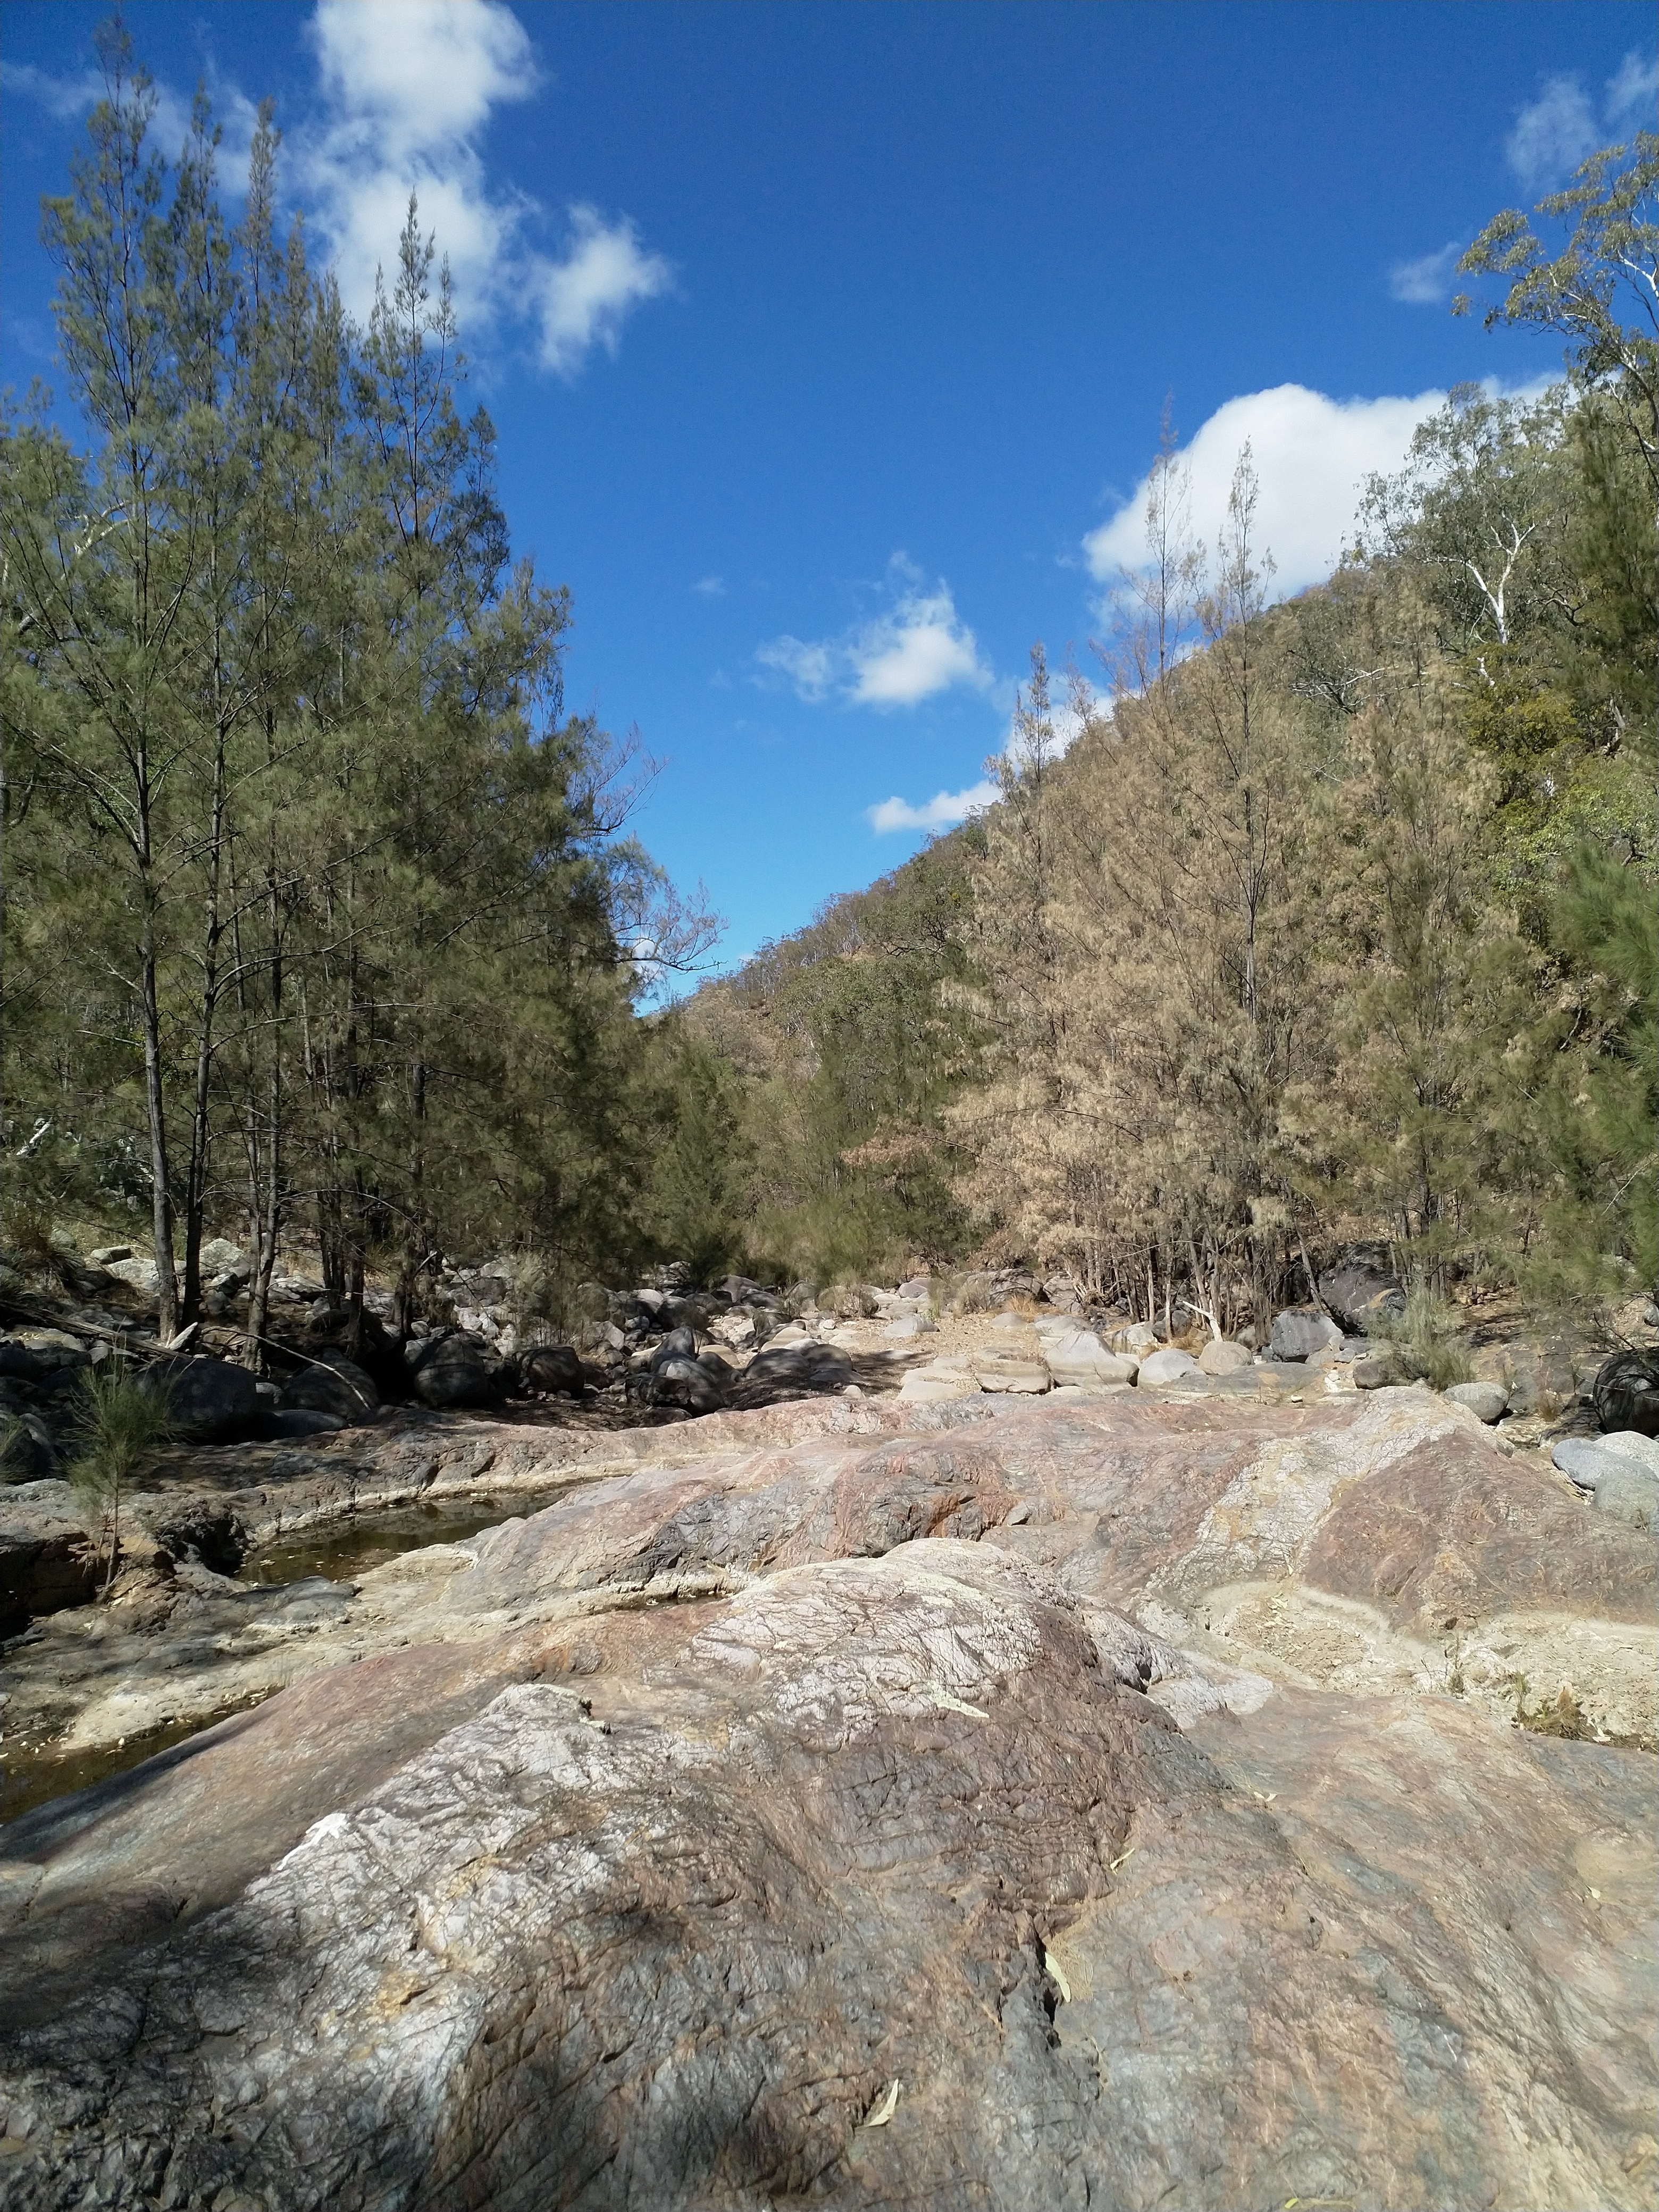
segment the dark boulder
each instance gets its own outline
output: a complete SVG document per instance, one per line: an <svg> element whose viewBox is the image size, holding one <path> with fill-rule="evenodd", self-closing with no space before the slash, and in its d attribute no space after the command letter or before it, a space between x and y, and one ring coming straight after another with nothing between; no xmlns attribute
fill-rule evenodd
<svg viewBox="0 0 1659 2212"><path fill-rule="evenodd" d="M1649 1437L1659 1437L1659 1352L1637 1350L1615 1354L1602 1364L1595 1378L1592 1395L1597 1419L1602 1431L1634 1431Z"/></svg>
<svg viewBox="0 0 1659 2212"><path fill-rule="evenodd" d="M690 1327L676 1327L667 1334L660 1344L653 1349L651 1358L651 1364L653 1370L667 1361L674 1359L695 1359L697 1352L696 1337Z"/></svg>
<svg viewBox="0 0 1659 2212"><path fill-rule="evenodd" d="M854 1380L853 1368L845 1353L830 1346L812 1344L769 1350L758 1354L740 1376L732 1395L732 1404L745 1408L770 1404L782 1400L840 1390Z"/></svg>
<svg viewBox="0 0 1659 2212"><path fill-rule="evenodd" d="M706 1331L715 1307L715 1301L694 1296L681 1295L671 1297L661 1310L660 1320L672 1329L693 1331L701 1334Z"/></svg>
<svg viewBox="0 0 1659 2212"><path fill-rule="evenodd" d="M346 1425L367 1421L379 1410L381 1401L379 1389L371 1376L342 1352L325 1352L285 1381L279 1401L280 1410L317 1412L337 1416Z"/></svg>
<svg viewBox="0 0 1659 2212"><path fill-rule="evenodd" d="M678 1407L694 1413L708 1413L725 1409L727 1395L710 1370L697 1360L676 1356L653 1365L645 1395L647 1402L656 1406Z"/></svg>
<svg viewBox="0 0 1659 2212"><path fill-rule="evenodd" d="M580 1357L571 1346L544 1345L532 1347L520 1356L520 1370L525 1387L533 1391L581 1397L586 1389L586 1375Z"/></svg>
<svg viewBox="0 0 1659 2212"><path fill-rule="evenodd" d="M411 1379L416 1397L430 1407L443 1409L492 1404L503 1394L501 1370L489 1362L476 1340L464 1334L457 1333L442 1337L421 1340L418 1348L419 1363Z"/></svg>
<svg viewBox="0 0 1659 2212"><path fill-rule="evenodd" d="M1318 1278L1318 1296L1344 1329L1364 1334L1380 1315L1402 1313L1405 1306L1405 1291L1389 1265L1386 1246L1353 1248L1338 1266Z"/></svg>
<svg viewBox="0 0 1659 2212"><path fill-rule="evenodd" d="M255 1376L249 1370L205 1354L191 1358L164 1358L155 1361L137 1377L141 1389L165 1394L170 1419L179 1436L192 1443L222 1443L248 1440L258 1434L263 1411Z"/></svg>
<svg viewBox="0 0 1659 2212"><path fill-rule="evenodd" d="M262 1413L257 1436L260 1441L296 1441L339 1432L350 1425L339 1414L307 1407L266 1408Z"/></svg>
<svg viewBox="0 0 1659 2212"><path fill-rule="evenodd" d="M19 1484L52 1478L58 1472L56 1440L46 1423L33 1409L8 1407L0 1411L0 1484Z"/></svg>

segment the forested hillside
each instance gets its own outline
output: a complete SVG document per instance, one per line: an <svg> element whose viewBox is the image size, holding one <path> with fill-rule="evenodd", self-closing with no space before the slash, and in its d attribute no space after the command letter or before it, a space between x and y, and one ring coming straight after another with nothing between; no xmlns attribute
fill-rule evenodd
<svg viewBox="0 0 1659 2212"><path fill-rule="evenodd" d="M1058 741L1039 648L989 811L666 1013L648 1011L643 988L706 954L713 933L626 834L628 751L562 703L571 599L510 556L489 417L471 411L447 278L414 205L365 329L276 216L274 128L263 119L240 222L222 213L208 108L176 165L151 147L154 94L113 33L103 47L110 86L66 197L49 204L64 391L8 404L0 465L3 622L5 1233L39 1239L64 1218L149 1229L160 1264L164 1337L198 1310L204 1237L229 1226L255 1251L250 1345L282 1238L314 1233L329 1292L350 1305L380 1270L406 1319L439 1255L517 1249L566 1284L662 1259L821 1281L986 1256L1068 1273L1089 1299L1257 1324L1340 1243L1381 1238L1413 1278L1503 1277L1541 1298L1615 1297L1656 1273L1656 681L1659 381L1653 298L1659 139L1599 155L1546 213L1566 240L1553 259L1517 215L1501 216L1465 258L1505 318L1562 335L1565 380L1535 401L1461 390L1419 433L1407 471L1366 489L1347 555L1324 587L1275 605L1247 449L1218 545L1191 542L1182 459L1167 449L1152 473L1146 548Z"/></svg>
<svg viewBox="0 0 1659 2212"><path fill-rule="evenodd" d="M1069 1273L1089 1297L1165 1312L1177 1297L1222 1333L1310 1288L1311 1254L1354 1238L1385 1239L1410 1277L1510 1279L1545 1301L1623 1295L1655 1281L1658 841L1655 805L1658 446L1652 283L1659 140L1598 157L1548 213L1571 224L1570 245L1553 263L1516 215L1498 218L1465 262L1501 281L1495 316L1557 329L1570 343L1567 379L1533 403L1463 389L1419 433L1405 471L1367 487L1352 548L1326 586L1274 606L1249 453L1241 455L1221 544L1191 543L1182 462L1166 451L1152 475L1145 568L1125 584L1092 688L1070 673L1081 734L1060 754L1040 648L989 812L697 999L686 1018L737 1133L720 1169L726 1218L750 1223L750 1255L818 1276L988 1252Z"/></svg>

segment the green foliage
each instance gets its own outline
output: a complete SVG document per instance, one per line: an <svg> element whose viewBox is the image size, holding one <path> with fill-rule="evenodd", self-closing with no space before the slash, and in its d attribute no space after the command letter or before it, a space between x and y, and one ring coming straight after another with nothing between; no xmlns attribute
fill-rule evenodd
<svg viewBox="0 0 1659 2212"><path fill-rule="evenodd" d="M1419 1282L1409 1288L1403 1312L1378 1311L1368 1323L1368 1334L1386 1346L1391 1367L1402 1380L1427 1382L1437 1392L1472 1377L1474 1367L1456 1309L1425 1283Z"/></svg>
<svg viewBox="0 0 1659 2212"><path fill-rule="evenodd" d="M488 415L468 411L447 275L412 203L366 330L355 329L276 215L274 129L262 114L239 223L219 210L216 131L204 100L176 165L153 150L155 93L118 28L100 35L106 82L67 194L47 205L62 356L85 448L55 427L46 398L0 426L0 706L6 749L4 1123L52 1128L25 1168L37 1204L151 1217L164 1333L196 1311L205 1226L238 1214L258 1257L250 1333L257 1340L278 1236L298 1216L316 1228L330 1291L356 1303L371 1260L398 1273L408 1302L429 1252L532 1243L568 1280L639 1248L656 1089L652 1045L635 1013L645 979L696 957L710 929L626 835L625 751L562 698L569 595L510 559Z"/></svg>
<svg viewBox="0 0 1659 2212"><path fill-rule="evenodd" d="M1539 1146L1548 1172L1538 1240L1525 1259L1524 1280L1550 1303L1621 1295L1659 1281L1659 1160L1654 1137L1659 1121L1659 888L1652 866L1639 867L1588 844L1571 856L1547 912L1548 944L1556 988L1529 1036L1526 1087Z"/></svg>
<svg viewBox="0 0 1659 2212"><path fill-rule="evenodd" d="M155 1471L173 1434L166 1392L144 1381L117 1354L86 1373L73 1425L74 1453L66 1469L67 1479L78 1495L102 1518L108 1547L104 1589L112 1582L118 1557L119 1516L124 1498Z"/></svg>

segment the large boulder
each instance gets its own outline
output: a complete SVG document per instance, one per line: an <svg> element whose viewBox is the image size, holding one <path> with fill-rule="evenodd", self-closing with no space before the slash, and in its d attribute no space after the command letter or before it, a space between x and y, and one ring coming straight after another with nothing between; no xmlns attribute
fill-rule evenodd
<svg viewBox="0 0 1659 2212"><path fill-rule="evenodd" d="M1037 1322L1037 1334L1043 1357L1055 1384L1090 1387L1133 1382L1139 1364L1133 1357L1112 1352L1095 1333L1057 1318Z"/></svg>
<svg viewBox="0 0 1659 2212"><path fill-rule="evenodd" d="M580 1397L586 1394L586 1373L579 1354L570 1346L539 1345L520 1356L520 1370L525 1385L533 1391Z"/></svg>
<svg viewBox="0 0 1659 2212"><path fill-rule="evenodd" d="M1254 1355L1248 1347L1236 1341L1226 1340L1214 1340L1203 1346L1197 1357L1198 1364L1206 1375L1218 1378L1237 1374L1249 1367Z"/></svg>
<svg viewBox="0 0 1659 2212"><path fill-rule="evenodd" d="M495 1403L502 1394L503 1380L500 1368L488 1358L477 1341L462 1332L421 1340L410 1346L413 1391L422 1403L435 1409L453 1409Z"/></svg>
<svg viewBox="0 0 1659 2212"><path fill-rule="evenodd" d="M380 1407L380 1395L371 1376L341 1352L325 1352L308 1363L284 1382L279 1402L282 1410L319 1412L337 1416L349 1425L370 1419Z"/></svg>
<svg viewBox="0 0 1659 2212"><path fill-rule="evenodd" d="M974 1352L970 1358L971 1371L981 1391L993 1394L1041 1395L1052 1388L1053 1377L1044 1358L1012 1349L993 1347Z"/></svg>
<svg viewBox="0 0 1659 2212"><path fill-rule="evenodd" d="M1443 1394L1449 1401L1461 1405L1485 1425L1495 1425L1507 1410L1509 1402L1508 1392L1504 1386L1492 1382L1473 1381L1449 1386Z"/></svg>
<svg viewBox="0 0 1659 2212"><path fill-rule="evenodd" d="M258 1434L263 1409L255 1376L246 1368L202 1354L194 1358L168 1357L154 1361L137 1374L138 1386L148 1391L164 1394L171 1425L180 1437L190 1442L214 1443L248 1440Z"/></svg>
<svg viewBox="0 0 1659 2212"><path fill-rule="evenodd" d="M1327 1316L1300 1310L1282 1311L1274 1317L1268 1349L1269 1358L1283 1361L1308 1361L1335 1349L1343 1341L1343 1330Z"/></svg>
<svg viewBox="0 0 1659 2212"><path fill-rule="evenodd" d="M726 1404L726 1394L719 1377L710 1366L696 1358L678 1356L653 1362L645 1395L647 1404L677 1407L699 1415L721 1411Z"/></svg>
<svg viewBox="0 0 1659 2212"><path fill-rule="evenodd" d="M1635 1431L1649 1437L1659 1437L1659 1352L1637 1350L1615 1354L1602 1364L1595 1378L1592 1395L1599 1424L1606 1431Z"/></svg>
<svg viewBox="0 0 1659 2212"><path fill-rule="evenodd" d="M1137 1379L1138 1387L1156 1389L1203 1377L1203 1370L1192 1355L1179 1347L1166 1346L1150 1353L1139 1361Z"/></svg>
<svg viewBox="0 0 1659 2212"><path fill-rule="evenodd" d="M1356 1334L1366 1334L1379 1318L1403 1312L1406 1302L1405 1289L1389 1267L1386 1246L1355 1247L1337 1267L1318 1277L1318 1297L1345 1328Z"/></svg>
<svg viewBox="0 0 1659 2212"><path fill-rule="evenodd" d="M1643 1532L1650 1534L1659 1523L1659 1474L1650 1468L1626 1459L1608 1471L1596 1486L1595 1502L1597 1511L1609 1515Z"/></svg>
<svg viewBox="0 0 1659 2212"><path fill-rule="evenodd" d="M814 1342L795 1346L772 1346L757 1355L737 1379L732 1393L732 1404L744 1407L761 1407L792 1398L841 1390L854 1381L854 1370L846 1354L834 1347Z"/></svg>

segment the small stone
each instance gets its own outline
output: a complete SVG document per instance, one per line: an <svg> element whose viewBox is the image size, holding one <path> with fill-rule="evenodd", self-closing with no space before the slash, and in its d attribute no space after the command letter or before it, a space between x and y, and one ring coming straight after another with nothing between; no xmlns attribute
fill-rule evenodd
<svg viewBox="0 0 1659 2212"><path fill-rule="evenodd" d="M1501 1385L1487 1382L1474 1381L1449 1386L1443 1394L1448 1401L1463 1407L1485 1425L1491 1425L1498 1422L1508 1407L1508 1394Z"/></svg>
<svg viewBox="0 0 1659 2212"><path fill-rule="evenodd" d="M1390 1364L1386 1358L1372 1355L1356 1359L1352 1370L1352 1378L1356 1389L1364 1390L1376 1389L1388 1385L1391 1378Z"/></svg>

